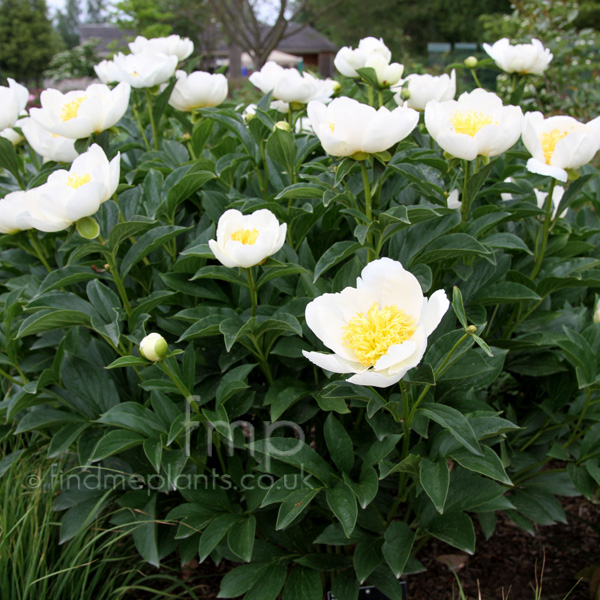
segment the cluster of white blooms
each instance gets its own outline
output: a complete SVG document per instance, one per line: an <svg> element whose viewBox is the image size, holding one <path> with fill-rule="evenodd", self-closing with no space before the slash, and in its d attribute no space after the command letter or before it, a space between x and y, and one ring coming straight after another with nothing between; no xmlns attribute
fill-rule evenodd
<svg viewBox="0 0 600 600"><path fill-rule="evenodd" d="M295 68L284 68L272 61L268 61L260 70L251 74L249 81L265 94L270 93L275 102L271 106L284 113L289 111L290 104L295 105L305 105L314 100L328 102L340 85L330 79L320 80L308 73L301 73Z"/></svg>
<svg viewBox="0 0 600 600"><path fill-rule="evenodd" d="M347 77L356 78L360 76L358 69L369 68L374 69L380 87L388 87L397 83L403 75L404 66L398 63L391 63L391 52L381 39L368 37L361 40L357 48L343 47L337 54L334 60L334 64L338 71Z"/></svg>

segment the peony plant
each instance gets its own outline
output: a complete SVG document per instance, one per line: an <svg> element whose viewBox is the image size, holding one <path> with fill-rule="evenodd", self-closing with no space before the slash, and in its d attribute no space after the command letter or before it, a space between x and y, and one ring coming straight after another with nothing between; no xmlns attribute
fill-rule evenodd
<svg viewBox="0 0 600 600"><path fill-rule="evenodd" d="M105 81L123 81L111 90L104 83L64 94L48 89L22 128L26 140L18 146L0 138L1 352L2 418L26 443L2 459L6 465L40 451L67 459L70 469L54 505L60 513L62 543L71 540L105 514L120 537L128 536L151 570L174 557L185 565L208 561L232 566L221 582L221 598L320 600L329 593L341 600L355 600L362 586L373 586L392 600L402 600L401 580L427 568L426 541L434 538L468 554L476 551L478 535L493 536L499 510L527 532L566 519L560 495L597 495L600 439L600 330L597 301L600 210L594 154L598 149L596 124L528 112L481 88L455 96L453 74L435 81L406 76L414 106L397 106L387 86L391 55L381 40L369 38L335 58L339 70L363 83L345 80L337 92L333 82L268 65L253 78L265 96L247 110L228 99L222 77L175 73L190 46L178 40L136 40L131 55L97 66ZM63 135L73 143L53 147L48 136ZM14 116L8 103L0 109L9 124Z"/></svg>

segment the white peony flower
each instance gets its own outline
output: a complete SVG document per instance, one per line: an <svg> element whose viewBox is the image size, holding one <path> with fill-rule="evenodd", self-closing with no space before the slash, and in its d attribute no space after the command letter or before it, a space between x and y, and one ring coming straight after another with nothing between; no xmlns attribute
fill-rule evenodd
<svg viewBox="0 0 600 600"><path fill-rule="evenodd" d="M64 94L55 89L48 89L43 91L40 96L41 108L32 108L29 115L48 131L73 139L85 138L94 133L99 133L111 127L119 121L125 113L128 107L130 92L130 86L126 83L121 83L112 90L103 84L93 84L84 90L70 91Z"/></svg>
<svg viewBox="0 0 600 600"><path fill-rule="evenodd" d="M588 163L594 156L600 146L600 116L584 125L572 117L564 116L555 116L544 119L541 112L532 112L525 115L522 137L525 146L532 156L527 163L527 169L531 172L552 177L563 182L567 182L568 176L566 169L576 169Z"/></svg>
<svg viewBox="0 0 600 600"><path fill-rule="evenodd" d="M456 92L456 74L453 68L450 77L447 73L439 76L412 74L405 78L406 85L409 95L404 104L401 96L402 92L401 87L393 97L398 105L404 105L417 110L424 110L429 101L434 100L441 102L453 100Z"/></svg>
<svg viewBox="0 0 600 600"><path fill-rule="evenodd" d="M7 78L8 86L0 86L0 105L2 109L0 112L0 130L13 127L17 121L20 115L24 110L29 98L29 94L28 89L11 78Z"/></svg>
<svg viewBox="0 0 600 600"><path fill-rule="evenodd" d="M533 74L541 74L547 69L553 57L549 49L545 49L541 42L537 39L532 39L531 44L523 44L511 45L507 38L503 38L491 45L484 43L483 47L485 51L495 62L499 68L508 73Z"/></svg>
<svg viewBox="0 0 600 600"><path fill-rule="evenodd" d="M363 270L355 288L347 287L339 293L324 294L309 303L306 308L306 323L315 334L334 354L303 351L304 356L319 367L335 373L354 373L347 381L354 384L380 387L388 387L400 381L409 370L419 364L426 350L428 337L436 328L449 307L449 302L444 290L437 290L428 300L424 297L418 280L397 261L385 257L369 263Z"/></svg>
<svg viewBox="0 0 600 600"><path fill-rule="evenodd" d="M251 74L248 80L265 94L271 92L273 99L289 103L306 104L312 100L319 99L325 101L332 96L337 85L331 80L320 80L307 73L301 74L296 68L283 68L273 61L269 61L258 71Z"/></svg>
<svg viewBox="0 0 600 600"><path fill-rule="evenodd" d="M372 53L365 63L365 68L372 68L375 70L378 82L381 87L386 87L397 84L402 76L404 69L404 65L397 63L390 63L379 53Z"/></svg>
<svg viewBox="0 0 600 600"><path fill-rule="evenodd" d="M152 362L157 362L163 360L168 355L168 345L163 336L158 333L150 333L142 339L139 345L139 351L141 356Z"/></svg>
<svg viewBox="0 0 600 600"><path fill-rule="evenodd" d="M239 267L248 268L258 264L281 249L285 241L288 226L284 223L280 225L274 214L265 208L248 215L244 215L239 211L231 209L222 214L218 222L216 236L216 240L209 240L210 249L218 260L225 266L231 268Z"/></svg>
<svg viewBox="0 0 600 600"><path fill-rule="evenodd" d="M75 148L75 140L51 132L40 125L37 121L32 118L26 118L21 121L21 128L27 141L34 151L43 157L43 161L71 162L79 155Z"/></svg>
<svg viewBox="0 0 600 600"><path fill-rule="evenodd" d="M557 215L558 207L563 196L566 190L562 187L557 185L554 189L552 199L552 211L551 218L555 219ZM548 195L548 192L543 192L535 188L534 190L536 197L536 201L539 208L543 209L545 204L546 199ZM566 213L568 209L564 209L558 217L563 217Z"/></svg>
<svg viewBox="0 0 600 600"><path fill-rule="evenodd" d="M177 35L169 35L171 36L147 39L143 36L137 36L135 41L128 43L131 54L138 54L143 52L148 49L167 55L173 55L177 57L178 61L182 61L191 55L194 49L194 44L190 39L181 37Z"/></svg>
<svg viewBox="0 0 600 600"><path fill-rule="evenodd" d="M321 102L313 101L308 106L308 116L315 133L319 138L326 152L334 156L350 156L359 152L372 154L386 150L399 141L408 136L417 125L419 117L417 112L409 108L399 107L391 111L382 106L379 110L346 97L335 99L327 106Z"/></svg>
<svg viewBox="0 0 600 600"><path fill-rule="evenodd" d="M64 230L83 217L94 215L103 203L113 195L118 185L120 172L120 157L119 153L109 162L100 146L93 144L87 151L76 158L69 171L65 170L54 171L48 178L47 183L35 189L37 193L35 201L29 203L27 215L22 216L26 224L41 231L51 232Z"/></svg>
<svg viewBox="0 0 600 600"><path fill-rule="evenodd" d="M119 53L114 56L112 60L104 60L94 67L97 75L103 83L125 82L137 89L154 87L166 82L175 72L178 61L177 56L164 54L151 49L147 48L139 53L126 55Z"/></svg>
<svg viewBox="0 0 600 600"><path fill-rule="evenodd" d="M345 76L355 78L359 76L356 70L366 67L367 60L374 55L380 55L388 66L391 59L391 52L384 43L382 39L378 39L373 37L368 37L360 40L358 48L344 47L339 50L334 60L334 64L337 70Z"/></svg>
<svg viewBox="0 0 600 600"><path fill-rule="evenodd" d="M429 133L443 150L455 157L472 161L477 155L493 157L503 153L516 143L520 135L522 123L522 112L520 107L512 106L503 106L499 97L495 94L479 88L470 93L464 92L457 101L451 100L443 102L432 100L425 106L425 123Z"/></svg>
<svg viewBox="0 0 600 600"><path fill-rule="evenodd" d="M450 193L447 198L447 207L453 209L460 209L462 205L460 198L460 193L458 189L454 189Z"/></svg>
<svg viewBox="0 0 600 600"><path fill-rule="evenodd" d="M197 71L188 75L183 71L178 70L176 74L177 81L174 87L169 100L169 104L178 110L185 111L191 111L195 109L207 107L213 107L220 104L226 99L228 92L228 83L226 77L221 74L212 74L205 72Z"/></svg>
<svg viewBox="0 0 600 600"><path fill-rule="evenodd" d="M35 202L36 188L25 191L21 190L10 193L0 200L0 233L5 234L10 234L32 228L23 218L24 214L27 213L30 203Z"/></svg>

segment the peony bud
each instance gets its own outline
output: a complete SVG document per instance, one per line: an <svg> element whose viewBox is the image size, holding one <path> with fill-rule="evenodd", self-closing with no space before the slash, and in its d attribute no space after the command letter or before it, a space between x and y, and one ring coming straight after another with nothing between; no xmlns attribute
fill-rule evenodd
<svg viewBox="0 0 600 600"><path fill-rule="evenodd" d="M478 63L478 59L477 58L473 56L468 56L464 61L465 66L472 69L473 68L477 67Z"/></svg>
<svg viewBox="0 0 600 600"><path fill-rule="evenodd" d="M96 239L100 233L100 229L99 225L95 219L91 216L87 216L80 219L76 222L76 228L78 233L84 238L90 240Z"/></svg>
<svg viewBox="0 0 600 600"><path fill-rule="evenodd" d="M600 323L600 300L598 300L596 304L596 305L593 316L593 322L596 323Z"/></svg>
<svg viewBox="0 0 600 600"><path fill-rule="evenodd" d="M140 355L150 361L155 362L161 361L167 356L168 350L168 345L165 339L159 333L151 333L143 338L140 343L139 348Z"/></svg>
<svg viewBox="0 0 600 600"><path fill-rule="evenodd" d="M278 129L285 131L290 131L291 128L289 123L286 121L280 121L276 122L274 127L274 131Z"/></svg>

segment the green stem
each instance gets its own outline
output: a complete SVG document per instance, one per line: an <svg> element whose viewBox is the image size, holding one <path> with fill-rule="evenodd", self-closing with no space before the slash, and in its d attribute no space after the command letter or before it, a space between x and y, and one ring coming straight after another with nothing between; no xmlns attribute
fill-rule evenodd
<svg viewBox="0 0 600 600"><path fill-rule="evenodd" d="M131 305L125 288L122 279L121 279L114 254L108 254L107 258L110 270L122 301L128 316L131 312Z"/></svg>
<svg viewBox="0 0 600 600"><path fill-rule="evenodd" d="M384 106L384 101L383 94L382 90L378 90L378 94L379 106L380 107Z"/></svg>
<svg viewBox="0 0 600 600"><path fill-rule="evenodd" d="M29 238L31 242L32 247L36 255L42 263L49 273L53 271L46 259L40 247L36 238L36 234L29 230L28 232Z"/></svg>
<svg viewBox="0 0 600 600"><path fill-rule="evenodd" d="M251 316L254 317L256 316L256 310L258 302L257 293L253 274L252 267L245 269L247 277L248 283L248 288L250 293L252 305L251 312Z"/></svg>
<svg viewBox="0 0 600 600"><path fill-rule="evenodd" d="M461 216L463 222L467 222L470 207L467 196L467 187L470 175L470 161L464 160L463 163L464 173L464 177L462 191Z"/></svg>
<svg viewBox="0 0 600 600"><path fill-rule="evenodd" d="M264 199L268 201L268 167L267 158L265 153L264 142L261 140L259 147L263 168L262 187Z"/></svg>
<svg viewBox="0 0 600 600"><path fill-rule="evenodd" d="M482 88L482 86L476 74L475 69L471 68L470 71L473 78L477 86L477 87Z"/></svg>
<svg viewBox="0 0 600 600"><path fill-rule="evenodd" d="M369 228L373 220L372 213L372 196L366 161L362 160L360 163L364 189L365 193L365 214ZM367 233L366 241L368 246L368 262L369 262L377 258L377 253L373 247L373 239L372 230Z"/></svg>
<svg viewBox="0 0 600 600"><path fill-rule="evenodd" d="M137 92L133 91L132 95L134 100L132 109L136 119L138 126L141 135L147 150L149 151L151 148L146 136L139 111L139 108L137 98Z"/></svg>
<svg viewBox="0 0 600 600"><path fill-rule="evenodd" d="M569 446L577 439L580 428L589 406L590 406L591 394L591 389L588 387L586 390L586 398L583 410L581 412L578 419L572 434L567 442L563 445L563 449Z"/></svg>
<svg viewBox="0 0 600 600"><path fill-rule="evenodd" d="M541 247L538 252L537 243L536 246L536 261L533 270L529 278L533 280L537 276L541 268L548 241L550 224L552 219L552 200L554 189L557 181L552 177L549 191L545 201L545 214L543 226L542 240Z"/></svg>
<svg viewBox="0 0 600 600"><path fill-rule="evenodd" d="M367 94L368 102L369 106L374 106L373 88L369 85L367 87Z"/></svg>
<svg viewBox="0 0 600 600"><path fill-rule="evenodd" d="M190 400L191 394L186 388L178 377L170 370L165 361L160 361L162 362L157 363L167 375L175 385L186 401L189 402L192 407L197 414L199 414L200 410L194 402Z"/></svg>
<svg viewBox="0 0 600 600"><path fill-rule="evenodd" d="M157 128L157 123L155 123L152 104L152 96L148 88L146 88L145 91L148 107L150 119L151 126L153 134L153 145L155 150L159 150L159 132Z"/></svg>
<svg viewBox="0 0 600 600"><path fill-rule="evenodd" d="M0 369L0 376L2 376L12 383L20 386L25 385L23 384L27 382L26 381L22 382L20 382L15 379L10 375L4 371L5 370Z"/></svg>
<svg viewBox="0 0 600 600"><path fill-rule="evenodd" d="M435 378L442 374L455 352L465 340L471 336L472 333L466 332L454 345L434 373ZM413 406L410 412L407 422L409 429L411 426L416 410L432 386L430 385L426 385Z"/></svg>

